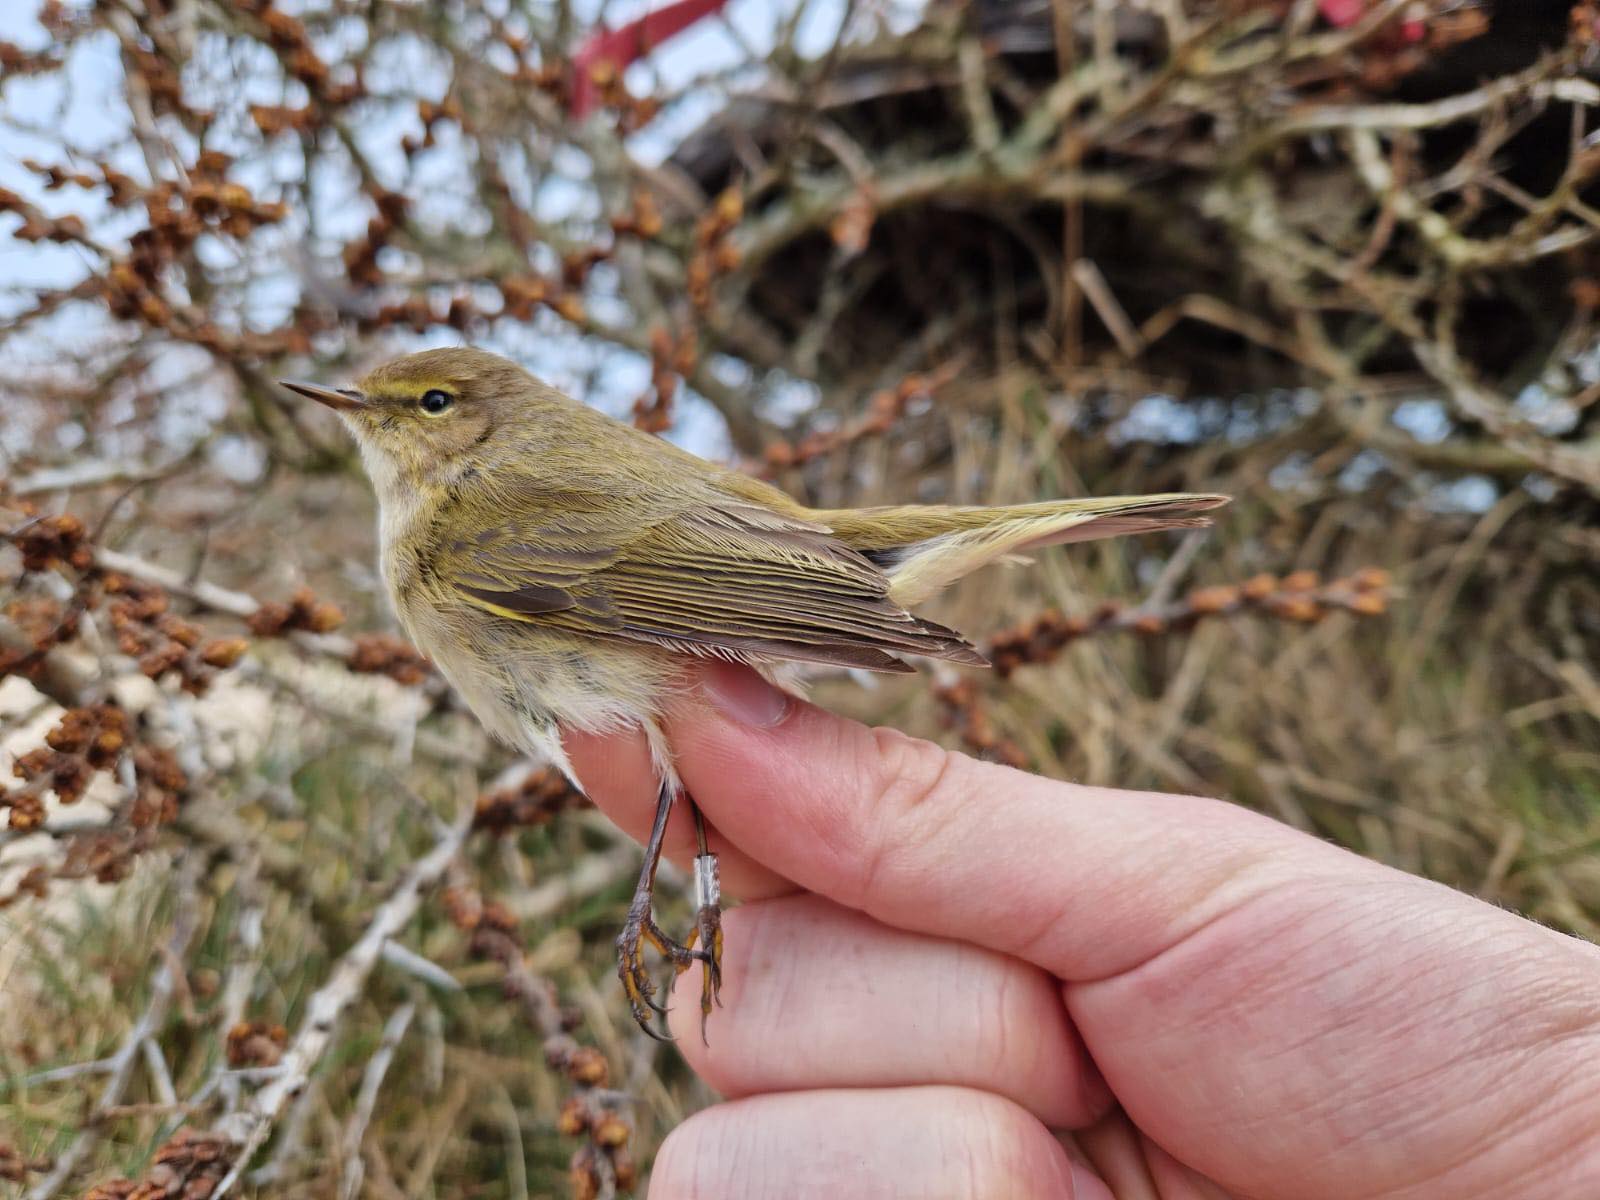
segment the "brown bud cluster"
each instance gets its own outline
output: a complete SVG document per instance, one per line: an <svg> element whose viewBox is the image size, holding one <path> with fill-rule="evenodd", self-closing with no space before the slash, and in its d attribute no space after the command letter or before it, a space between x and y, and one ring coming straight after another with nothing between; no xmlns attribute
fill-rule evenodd
<svg viewBox="0 0 1600 1200"><path fill-rule="evenodd" d="M87 765L95 770L106 769L114 763L127 744L128 720L123 710L111 704L101 703L69 710L64 713L56 727L45 736L46 747L53 752L81 756Z"/></svg>
<svg viewBox="0 0 1600 1200"><path fill-rule="evenodd" d="M936 686L935 695L941 707L943 724L958 733L965 745L980 758L1018 767L1027 766L1026 756L1014 741L999 734L984 707L982 691L976 681L970 678L961 678L953 682Z"/></svg>
<svg viewBox="0 0 1600 1200"><path fill-rule="evenodd" d="M603 1054L593 1047L577 1047L549 1064L560 1069L574 1082L589 1087L604 1087L609 1081L609 1066Z"/></svg>
<svg viewBox="0 0 1600 1200"><path fill-rule="evenodd" d="M1028 664L1050 661L1064 646L1087 635L1122 630L1150 636L1193 628L1199 619L1255 610L1281 620L1310 624L1336 609L1363 616L1376 616L1387 608L1390 586L1389 572L1370 568L1326 584L1312 571L1296 571L1281 578L1262 573L1241 583L1199 588L1171 605L1129 607L1105 602L1088 616L1067 616L1051 611L991 639L986 651L1001 676Z"/></svg>
<svg viewBox="0 0 1600 1200"><path fill-rule="evenodd" d="M383 281L383 273L378 264L379 253L389 245L395 233L403 224L409 209L409 201L400 193L373 187L367 191L376 208L375 215L369 219L364 237L346 244L341 252L344 268L352 283L363 286L375 286ZM429 309L429 325L434 323Z"/></svg>
<svg viewBox="0 0 1600 1200"><path fill-rule="evenodd" d="M1066 615L1049 610L1008 631L995 635L983 649L999 677L1003 679L1022 666L1049 663L1068 645L1087 636L1118 632L1154 637L1187 630L1208 617L1253 612L1294 623L1315 623L1334 610L1374 617L1386 611L1394 589L1390 574L1379 568L1365 568L1346 578L1325 583L1312 571L1297 571L1281 578L1263 573L1241 583L1200 587L1171 604L1130 607L1107 601L1087 615ZM957 732L966 746L982 757L1019 766L1029 765L1019 745L999 734L985 709L984 694L976 680L965 678L936 689L944 724Z"/></svg>
<svg viewBox="0 0 1600 1200"><path fill-rule="evenodd" d="M93 879L101 883L115 883L125 878L135 858L155 844L148 829L125 829L116 831L80 835L69 840L64 861L53 869L41 863L27 870L11 894L0 896L0 909L27 897L42 899L47 895L52 879Z"/></svg>
<svg viewBox="0 0 1600 1200"><path fill-rule="evenodd" d="M24 571L42 571L68 566L80 571L88 569L92 564L92 550L87 541L87 530L81 519L70 513L63 513L30 522L14 535L12 540L20 552Z"/></svg>
<svg viewBox="0 0 1600 1200"><path fill-rule="evenodd" d="M562 256L562 281L565 287L572 289L580 288L585 282L595 266L610 259L614 250L608 246L591 246L582 247L569 251Z"/></svg>
<svg viewBox="0 0 1600 1200"><path fill-rule="evenodd" d="M707 210L697 219L693 235L693 248L685 269L685 285L690 300L696 311L705 312L711 307L712 287L716 279L736 270L742 258L732 235L743 216L743 195L737 187L730 187L718 195Z"/></svg>
<svg viewBox="0 0 1600 1200"><path fill-rule="evenodd" d="M512 54L515 64L509 75L516 83L536 90L566 106L568 102L568 74L565 64L557 60L541 63L529 63L530 53L533 48L528 38L507 29L495 18L491 17L495 24L494 35Z"/></svg>
<svg viewBox="0 0 1600 1200"><path fill-rule="evenodd" d="M634 403L634 424L647 432L658 434L664 432L672 424L672 407L679 379L693 371L698 361L698 343L693 329L681 328L676 334L661 326L655 326L650 333L651 369L651 389Z"/></svg>
<svg viewBox="0 0 1600 1200"><path fill-rule="evenodd" d="M235 637L209 640L200 647L199 658L205 665L218 669L230 668L237 664L249 647L248 641L242 638Z"/></svg>
<svg viewBox="0 0 1600 1200"><path fill-rule="evenodd" d="M601 1098L611 1079L609 1063L601 1050L580 1044L570 1035L578 1020L577 1014L560 1007L554 985L531 970L516 936L516 918L500 904L484 900L473 888L459 883L443 890L442 901L451 922L470 935L469 949L473 957L494 962L502 969L502 989L544 1037L543 1049L546 1064L561 1075L575 1088L558 1117L558 1128L568 1136L590 1135L572 1161L573 1179L590 1178L596 1183L608 1171L617 1179L634 1169L624 1150L632 1131L628 1122Z"/></svg>
<svg viewBox="0 0 1600 1200"><path fill-rule="evenodd" d="M18 595L9 601L3 610L7 619L34 644L34 651L41 653L53 646L76 636L79 631L81 614L77 607L67 607L53 597L36 594Z"/></svg>
<svg viewBox="0 0 1600 1200"><path fill-rule="evenodd" d="M656 238L663 230L663 219L653 193L640 187L633 192L629 211L610 220L613 234L617 236L634 236L646 240Z"/></svg>
<svg viewBox="0 0 1600 1200"><path fill-rule="evenodd" d="M226 1057L231 1068L274 1066L280 1061L288 1040L288 1031L284 1025L257 1020L238 1022L226 1034Z"/></svg>
<svg viewBox="0 0 1600 1200"><path fill-rule="evenodd" d="M242 238L285 219L289 208L280 200L257 200L242 183L226 178L231 159L213 147L196 152L188 150L167 177L145 184L101 161L80 165L29 162L49 189L105 187L113 210L141 210L145 226L128 237L125 250L98 245L78 215L51 216L27 204L17 193L0 189L0 210L18 212L23 222L12 234L23 241L79 242L107 262L103 271L71 290L40 298L43 306L67 297L100 299L118 319L137 322L237 360L304 351L326 320L303 311L281 329L266 332L242 331L217 323L208 306L193 299L192 282L204 273L194 254L201 237ZM303 108L257 105L250 110L257 127L268 135L290 129L305 136L328 124L332 110L365 96L358 63L334 67L322 60L303 21L266 0L243 0L228 11L239 32L254 34L272 50L283 70L308 88L312 100ZM169 16L173 7L164 1L151 4L140 36L119 38L127 91L143 98L152 113L184 129L189 137L168 145L207 146L217 114L192 104L180 68L193 47L184 45ZM55 40L36 53L0 42L0 67L8 75L58 71L71 45L107 23L105 12L94 7L69 9L55 0L46 0L36 17Z"/></svg>
<svg viewBox="0 0 1600 1200"><path fill-rule="evenodd" d="M813 433L796 443L780 441L768 445L763 452L762 474L768 477L780 470L801 466L868 437L886 435L915 402L931 399L934 393L956 375L960 368L960 363L949 363L926 375L913 373L906 376L894 388L882 389L872 395L866 414L838 429Z"/></svg>
<svg viewBox="0 0 1600 1200"><path fill-rule="evenodd" d="M188 114L208 121L211 114L192 109L185 104L180 74L175 64L156 50L134 43L125 47L126 62L131 72L140 79L150 98L152 109L159 114Z"/></svg>
<svg viewBox="0 0 1600 1200"><path fill-rule="evenodd" d="M502 904L495 901L486 901L473 889L463 886L455 886L445 889L442 899L451 922L463 931L475 934L484 931L513 936L517 931L516 917Z"/></svg>
<svg viewBox="0 0 1600 1200"><path fill-rule="evenodd" d="M518 272L497 280L502 302L499 312L481 312L471 297L464 294L452 298L445 314L438 314L428 302L416 297L380 308L366 324L370 328L402 323L419 332L441 323L463 330L475 319L499 316L525 322L531 320L544 308L573 323L582 325L588 318L581 291L595 265L609 260L615 253L615 245L588 245L563 253L559 278ZM648 193L636 192L633 212L612 222L615 232L631 231L641 236L653 236L661 230L661 217ZM527 251L533 238L525 213L516 205L504 181L495 176L486 184L497 198L513 239Z"/></svg>
<svg viewBox="0 0 1600 1200"><path fill-rule="evenodd" d="M124 753L131 750L136 790L126 809L127 822L134 830L167 823L176 816L178 804L189 783L172 753L165 748L134 741L130 719L122 709L106 702L68 709L45 738L45 744L17 757L12 772L24 786L0 793L0 806L9 809L8 826L16 830L35 830L44 820L43 795L53 791L62 804L72 804L81 799L95 773L113 769ZM104 874L101 866L89 866L98 877Z"/></svg>
<svg viewBox="0 0 1600 1200"><path fill-rule="evenodd" d="M221 1136L207 1132L181 1129L156 1152L154 1162L141 1181L119 1178L97 1185L85 1193L84 1200L208 1200L231 1166L232 1145Z"/></svg>
<svg viewBox="0 0 1600 1200"><path fill-rule="evenodd" d="M569 1166L569 1186L574 1200L595 1200L602 1195L631 1190L637 1182L637 1170L630 1156L620 1147L607 1147L594 1142L580 1148ZM608 1189L605 1182L608 1176L614 1186Z"/></svg>
<svg viewBox="0 0 1600 1200"><path fill-rule="evenodd" d="M20 832L28 832L41 826L45 818L45 811L39 787L15 789L0 796L0 803L9 807L8 828ZM49 770L45 762L18 760L13 769L41 778L48 777L53 783L56 772ZM63 782L63 789L71 787L74 800L81 794L87 780L66 778ZM75 768L78 764L67 758L62 764L62 774L67 776L67 768Z"/></svg>
<svg viewBox="0 0 1600 1200"><path fill-rule="evenodd" d="M1121 630L1151 636L1186 630L1206 617L1254 610L1293 623L1315 623L1331 611L1342 610L1361 616L1374 616L1386 611L1391 585L1390 575L1378 568L1367 568L1349 577L1324 584L1314 571L1296 571L1281 578L1263 573L1238 584L1197 588L1181 600L1168 605L1128 607L1111 602L1100 605L1091 615L1070 617L1049 611L1014 629L994 636L986 650L1001 677L1024 665L1050 661L1066 644L1088 635Z"/></svg>
<svg viewBox="0 0 1600 1200"><path fill-rule="evenodd" d="M353 639L354 649L346 661L351 670L362 673L386 675L399 683L409 686L419 684L431 676L432 668L428 660L402 639L389 634L375 633L359 635Z"/></svg>
<svg viewBox="0 0 1600 1200"><path fill-rule="evenodd" d="M661 106L660 100L653 96L637 97L628 91L624 83L621 71L614 62L602 59L589 66L587 82L594 92L599 106L610 111L613 115L617 132L624 135L634 132L651 122L659 114Z"/></svg>
<svg viewBox="0 0 1600 1200"><path fill-rule="evenodd" d="M188 786L188 779L171 750L144 743L133 748L133 760L138 790L128 814L129 824L136 829L169 823L176 818L179 803Z"/></svg>
<svg viewBox="0 0 1600 1200"><path fill-rule="evenodd" d="M590 1114L589 1106L581 1096L570 1096L564 1103L557 1117L556 1126L558 1132L567 1137L576 1137L589 1129Z"/></svg>
<svg viewBox="0 0 1600 1200"><path fill-rule="evenodd" d="M283 201L259 202L243 185L232 182L215 182L201 179L196 181L187 194L187 200L197 216L236 237L246 237L258 225L278 223L288 215L288 207Z"/></svg>
<svg viewBox="0 0 1600 1200"><path fill-rule="evenodd" d="M234 666L248 648L248 642L239 638L207 639L200 625L170 612L170 598L163 588L114 571L102 572L99 586L107 601L105 607L120 652L136 660L141 672L153 680L174 673L184 691L192 695L204 694L218 671Z"/></svg>
<svg viewBox="0 0 1600 1200"><path fill-rule="evenodd" d="M129 743L128 716L119 708L110 704L95 704L67 710L45 738L45 744L17 757L11 771L25 786L0 793L0 807L9 808L8 827L17 830L37 829L44 819L43 796L52 791L63 805L80 801L94 773L114 766Z"/></svg>
<svg viewBox="0 0 1600 1200"><path fill-rule="evenodd" d="M52 654L77 633L85 610L103 610L118 651L135 658L143 672L153 678L176 671L186 691L203 692L216 670L235 661L244 648L241 639L205 641L199 626L170 612L170 598L162 588L97 567L84 523L71 513L36 519L25 504L6 502L34 518L6 533L23 562L23 576L48 571L78 575L72 597L66 604L46 595L21 594L6 605L5 618L19 636L0 655L0 673L17 671L46 687ZM6 827L16 830L38 830L46 816L44 801L52 793L66 806L80 801L96 773L114 771L125 761L132 769L133 793L122 797L113 832L72 836L63 862L49 875L33 871L3 903L10 903L23 894L41 895L48 877L92 877L108 882L122 877L131 858L150 845L148 832L174 819L189 782L171 750L143 738L134 720L118 705L104 701L69 705L40 745L17 756L11 771L21 785L0 789L0 806Z"/></svg>
<svg viewBox="0 0 1600 1200"><path fill-rule="evenodd" d="M829 228L830 235L835 244L846 257L853 257L863 252L867 247L877 215L877 196L870 183L863 183L844 204L831 222Z"/></svg>
<svg viewBox="0 0 1600 1200"><path fill-rule="evenodd" d="M0 190L0 209L19 213L18 239L82 244L106 262L102 270L74 290L72 299L99 299L113 315L235 362L306 353L317 335L342 324L364 334L399 327L421 332L442 324L464 332L481 321L501 316L526 320L543 307L576 324L588 321L580 290L591 268L612 253L604 245L566 250L559 275L543 281L516 280L508 288L503 307L482 312L466 291L442 304L421 289L410 298L370 297L336 311L312 301L299 305L279 328L262 332L217 321L214 306L192 283L208 275L196 252L201 237L245 238L289 215L283 200L254 197L238 180L228 178L229 158L213 148L185 155L168 177L144 184L102 162L33 163L48 188L105 188L114 209L142 211L145 225L122 244L98 245L79 215L52 216L30 205L19 193ZM313 142L331 134L340 110L367 96L359 50L348 63L323 59L316 28L321 12L305 14L271 0L242 0L228 8L229 29L266 45L287 77L303 83L309 95L304 103L250 104L249 118L263 137L291 136ZM153 110L185 128L194 145L207 146L218 114L194 106L179 67L191 51L171 22L151 18L152 30L123 45L129 88L149 96ZM391 281L379 264L383 253L404 231L407 201L364 172L362 186L377 207L364 233L342 248L343 269L356 288L371 291ZM508 75L517 84L569 105L577 82L568 63L486 13L491 36L514 56ZM415 100L420 130L399 140L402 152L410 157L435 144L441 123L460 123L467 141L489 136L472 128L474 92L453 90L443 98ZM598 64L584 79L622 134L638 128L657 114L657 99L632 97L612 64ZM537 222L487 166L484 187L506 234L527 259L538 240ZM651 193L640 188L627 211L612 222L614 236L655 238L663 228L662 216ZM0 65L8 75L60 70L63 46L54 44L36 53L0 41ZM54 26L68 42L105 23L93 5L81 14L51 1L44 9L62 14ZM702 265L715 273L737 260L731 247L706 245ZM64 291L42 301L55 304L68 295ZM163 1L151 13L170 10Z"/></svg>
<svg viewBox="0 0 1600 1200"><path fill-rule="evenodd" d="M104 608L118 651L136 660L142 673L153 679L175 672L184 690L198 696L208 687L217 671L234 666L249 646L243 638L206 638L200 625L170 612L170 598L163 588L117 571L97 569L84 524L76 515L66 513L29 521L8 536L21 555L24 573L69 570L80 575L73 600L67 605L44 595L20 595L5 606L5 617L31 646L9 646L0 650L0 675L18 672L37 680L48 652L77 635L83 609Z"/></svg>
<svg viewBox="0 0 1600 1200"><path fill-rule="evenodd" d="M299 588L288 602L264 602L244 622L257 637L281 637L293 632L329 633L338 628L345 620L342 611L334 604L320 600L307 588Z"/></svg>
<svg viewBox="0 0 1600 1200"><path fill-rule="evenodd" d="M103 589L112 598L106 607L120 652L138 660L139 670L152 680L174 671L179 675L184 689L191 694L200 695L209 683L212 673L206 667L200 647L204 634L199 626L168 611L170 601L166 592L161 588L114 573L107 573L103 580Z"/></svg>
<svg viewBox="0 0 1600 1200"><path fill-rule="evenodd" d="M23 167L45 177L44 187L46 191L58 191L69 185L87 189L97 186L99 181L95 176L83 171L75 171L53 164L46 164L25 157L22 161Z"/></svg>
<svg viewBox="0 0 1600 1200"><path fill-rule="evenodd" d="M260 202L244 185L226 178L233 159L219 150L200 151L182 183L164 179L144 189L106 168L102 173L115 207L143 206L147 226L129 237L127 252L115 257L106 273L96 281L109 310L119 318L144 322L216 349L242 344L238 336L222 331L184 300L174 300L168 287L172 267L189 259L202 235L222 235L243 241L260 227L278 224L289 214L283 201ZM261 340L255 336L262 346L282 344L282 339Z"/></svg>
<svg viewBox="0 0 1600 1200"><path fill-rule="evenodd" d="M581 296L566 287L564 283L529 274L515 274L503 278L498 284L503 303L502 315L521 321L531 320L539 308L547 308L567 320L581 323L586 316Z"/></svg>
<svg viewBox="0 0 1600 1200"><path fill-rule="evenodd" d="M541 826L548 823L557 815L572 808L588 805L587 798L567 781L560 771L547 767L531 773L515 787L480 794L477 802L473 826L497 837L517 828Z"/></svg>
<svg viewBox="0 0 1600 1200"><path fill-rule="evenodd" d="M81 218L73 214L51 217L28 203L18 194L8 189L0 189L0 211L14 212L22 216L22 223L11 231L11 236L20 241L33 243L48 241L64 244L88 241L87 229Z"/></svg>
<svg viewBox="0 0 1600 1200"><path fill-rule="evenodd" d="M333 82L333 72L317 53L308 32L300 19L274 6L272 0L240 0L239 7L256 15L260 20L269 45L274 49L287 72L303 84L319 104L330 107L346 106L367 94L358 72L352 81L339 83Z"/></svg>
<svg viewBox="0 0 1600 1200"><path fill-rule="evenodd" d="M43 1158L28 1158L8 1143L0 1142L0 1179L19 1184L25 1182L28 1174L49 1170L50 1160Z"/></svg>
<svg viewBox="0 0 1600 1200"><path fill-rule="evenodd" d="M249 110L253 122L262 133L270 137L278 133L288 131L300 134L310 133L316 126L317 112L309 106L295 107L276 105L252 104Z"/></svg>
<svg viewBox="0 0 1600 1200"><path fill-rule="evenodd" d="M422 135L407 134L402 138L401 147L406 156L410 158L421 150L431 148L436 145L435 126L444 121L462 122L464 114L458 99L453 96L446 96L442 102L436 102L426 99L419 99L417 106L418 117L423 127Z"/></svg>
<svg viewBox="0 0 1600 1200"><path fill-rule="evenodd" d="M135 857L152 844L152 839L142 834L130 836L120 833L102 833L76 839L70 845L66 862L56 871L57 877L65 879L92 878L101 883L116 883L125 877Z"/></svg>
<svg viewBox="0 0 1600 1200"><path fill-rule="evenodd" d="M37 683L46 665L45 656L55 647L75 637L79 630L81 613L77 605L64 605L51 597L32 595L16 596L4 606L4 614L21 636L18 646L0 646L0 677L16 673Z"/></svg>

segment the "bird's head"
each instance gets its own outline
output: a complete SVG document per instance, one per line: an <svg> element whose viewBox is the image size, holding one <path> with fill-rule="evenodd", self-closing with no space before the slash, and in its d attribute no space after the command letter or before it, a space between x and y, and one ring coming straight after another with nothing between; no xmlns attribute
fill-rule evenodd
<svg viewBox="0 0 1600 1200"><path fill-rule="evenodd" d="M415 488L447 483L473 468L490 469L519 446L518 433L540 425L540 411L571 403L508 358L473 348L444 348L412 354L377 367L348 389L282 380L285 387L335 409L356 438L381 499L390 488Z"/></svg>

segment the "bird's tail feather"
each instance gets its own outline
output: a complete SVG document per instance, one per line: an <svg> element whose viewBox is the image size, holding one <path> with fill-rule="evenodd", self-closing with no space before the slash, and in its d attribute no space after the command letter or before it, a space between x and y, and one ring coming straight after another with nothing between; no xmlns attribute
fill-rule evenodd
<svg viewBox="0 0 1600 1200"><path fill-rule="evenodd" d="M911 506L857 510L836 510L816 514L840 539L876 561L891 581L890 598L906 607L916 605L963 576L991 562L1051 545L1167 529L1206 526L1210 519L1196 514L1228 502L1228 496L1179 493L1143 496L1073 499L994 507Z"/></svg>

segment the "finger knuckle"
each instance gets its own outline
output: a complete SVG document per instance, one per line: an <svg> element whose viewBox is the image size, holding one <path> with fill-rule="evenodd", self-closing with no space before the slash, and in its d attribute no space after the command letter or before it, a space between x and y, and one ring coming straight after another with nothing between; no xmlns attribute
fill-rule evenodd
<svg viewBox="0 0 1600 1200"><path fill-rule="evenodd" d="M863 863L860 878L860 904L868 911L873 911L872 902L896 861L909 857L915 861L946 824L941 814L960 789L957 779L961 758L936 745L893 730L880 728L872 730L870 763L864 765L863 776L873 782L869 792L874 798L858 851Z"/></svg>
<svg viewBox="0 0 1600 1200"><path fill-rule="evenodd" d="M877 728L872 731L873 758L872 769L879 810L895 819L917 812L945 798L958 770L959 757L931 742L909 736L894 729Z"/></svg>

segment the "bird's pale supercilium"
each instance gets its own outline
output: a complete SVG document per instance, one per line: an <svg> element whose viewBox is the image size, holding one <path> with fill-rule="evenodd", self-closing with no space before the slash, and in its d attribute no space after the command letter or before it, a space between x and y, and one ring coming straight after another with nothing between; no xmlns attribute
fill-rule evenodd
<svg viewBox="0 0 1600 1200"><path fill-rule="evenodd" d="M708 852L699 813L687 797L699 834L696 929L685 945L665 935L651 915L652 887L667 817L682 789L662 729L685 658L714 657L746 663L772 676L796 662L905 673L909 656L985 666L981 654L961 635L910 611L951 582L997 559L1055 544L1208 523L1198 513L1227 502L1220 495L1178 494L1058 500L998 507L901 506L812 510L766 482L709 462L564 396L504 357L474 349L438 349L410 355L373 370L350 388L285 385L335 409L353 433L379 500L382 571L400 621L492 733L571 772L557 727L600 732L642 729L660 777L660 799L643 870L618 947L620 976L635 1017L647 1031L656 1003L642 948L651 944L679 969L702 962L702 1013L709 1012L720 984L721 928L715 857Z"/></svg>

